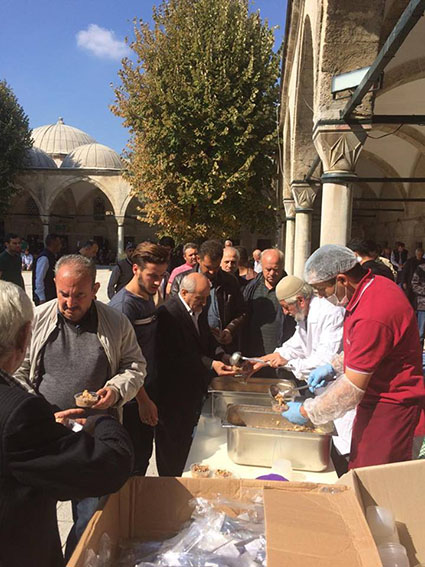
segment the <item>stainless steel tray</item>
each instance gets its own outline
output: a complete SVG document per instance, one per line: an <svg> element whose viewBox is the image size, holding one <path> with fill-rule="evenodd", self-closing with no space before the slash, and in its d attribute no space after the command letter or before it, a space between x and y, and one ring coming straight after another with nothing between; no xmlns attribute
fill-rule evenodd
<svg viewBox="0 0 425 567"><path fill-rule="evenodd" d="M266 407L241 405L228 407L227 417L223 424L227 429L227 447L229 456L236 464L264 467L271 467L273 461L279 458L291 460L293 469L319 472L324 470L328 467L330 451L331 433L318 430L302 431L284 430L293 424Z"/></svg>
<svg viewBox="0 0 425 567"><path fill-rule="evenodd" d="M249 378L245 383L231 378L226 378L218 377L212 381L210 387L212 415L225 419L228 406L233 404L242 405L250 404L251 405L271 407L271 398L269 394L269 389L270 385L279 383L280 379L254 378Z"/></svg>

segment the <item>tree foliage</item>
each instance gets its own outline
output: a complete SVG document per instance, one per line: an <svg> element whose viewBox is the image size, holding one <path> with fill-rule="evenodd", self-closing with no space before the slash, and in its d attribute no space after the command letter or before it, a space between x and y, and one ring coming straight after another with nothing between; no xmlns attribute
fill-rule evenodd
<svg viewBox="0 0 425 567"><path fill-rule="evenodd" d="M272 184L274 169L276 110L278 95L279 56L273 52L274 33L267 23L263 23L258 13L249 13L248 0L167 0L154 10L152 29L141 20L134 22L135 40L129 45L135 54L135 63L125 58L120 71L121 85L115 89L116 99L113 112L124 119L124 123L130 130L128 178L143 205L144 220L161 227L162 231L180 237L222 236L236 233L242 226L268 232L273 229L275 220Z"/></svg>
<svg viewBox="0 0 425 567"><path fill-rule="evenodd" d="M26 153L32 146L31 132L29 128L29 121L23 109L19 104L16 97L11 89L4 80L0 82L0 213L3 214L7 211L10 201L16 190L15 186L13 185L16 173L21 169L24 163Z"/></svg>

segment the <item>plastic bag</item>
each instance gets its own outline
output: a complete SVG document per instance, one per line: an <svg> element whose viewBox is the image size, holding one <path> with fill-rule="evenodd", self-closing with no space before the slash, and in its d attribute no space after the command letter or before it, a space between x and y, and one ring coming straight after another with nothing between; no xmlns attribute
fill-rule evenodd
<svg viewBox="0 0 425 567"><path fill-rule="evenodd" d="M118 567L254 567L265 566L266 548L263 504L261 495L256 491L252 496L251 502L242 502L218 496L213 502L200 497L191 501L193 511L190 524L185 526L177 535L163 542L128 542L123 545Z"/></svg>

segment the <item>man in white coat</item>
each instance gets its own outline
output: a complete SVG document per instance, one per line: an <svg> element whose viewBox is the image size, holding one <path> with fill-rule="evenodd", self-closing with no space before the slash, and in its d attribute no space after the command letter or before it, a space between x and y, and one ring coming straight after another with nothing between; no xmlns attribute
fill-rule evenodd
<svg viewBox="0 0 425 567"><path fill-rule="evenodd" d="M312 370L331 361L342 349L342 334L344 315L344 309L333 305L325 298L315 297L313 288L302 280L294 276L287 276L280 281L275 290L277 298L285 315L291 315L297 322L295 334L272 353L261 357L267 364L274 368L284 367L293 373L298 380L306 380Z"/></svg>
<svg viewBox="0 0 425 567"><path fill-rule="evenodd" d="M302 280L294 276L287 276L280 281L275 290L277 298L285 315L293 316L297 323L294 335L273 352L260 358L266 363L274 368L284 367L292 372L297 379L307 381L310 374L317 367L331 363L342 351L343 341L343 324L345 313L344 308L334 305L325 298L315 296L313 288ZM350 453L352 422L355 413L349 411L349 415L335 421L335 426L338 432L338 437L334 437L334 444L342 456ZM254 367L254 372L263 366L258 362ZM323 389L319 388L314 392L319 395Z"/></svg>

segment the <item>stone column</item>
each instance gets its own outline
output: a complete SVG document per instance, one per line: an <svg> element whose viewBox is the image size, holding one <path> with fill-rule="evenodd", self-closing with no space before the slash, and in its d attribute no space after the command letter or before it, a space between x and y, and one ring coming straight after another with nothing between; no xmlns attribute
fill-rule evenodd
<svg viewBox="0 0 425 567"><path fill-rule="evenodd" d="M361 127L352 128L345 124L327 127L322 125L314 132L313 140L323 164L322 187L321 233L320 244L336 244L345 245L351 236L352 204L352 185L356 180L355 167L366 137L366 130Z"/></svg>
<svg viewBox="0 0 425 567"><path fill-rule="evenodd" d="M43 244L45 244L45 242L46 238L50 231L49 230L49 215L47 214L48 215L41 214L40 217L42 222L43 228Z"/></svg>
<svg viewBox="0 0 425 567"><path fill-rule="evenodd" d="M117 231L117 259L120 260L124 255L124 227L125 217L123 216L116 216L117 226L118 224Z"/></svg>
<svg viewBox="0 0 425 567"><path fill-rule="evenodd" d="M289 198L284 198L283 201L286 217L286 225L285 248L285 270L288 275L292 275L294 266L294 254L295 232L295 204L293 199Z"/></svg>
<svg viewBox="0 0 425 567"><path fill-rule="evenodd" d="M296 219L295 217L295 241L294 264L294 275L303 279L304 267L305 263L311 253L311 232L313 205L317 192L315 188L307 183L300 181L295 181L291 183L292 194L294 195Z"/></svg>

